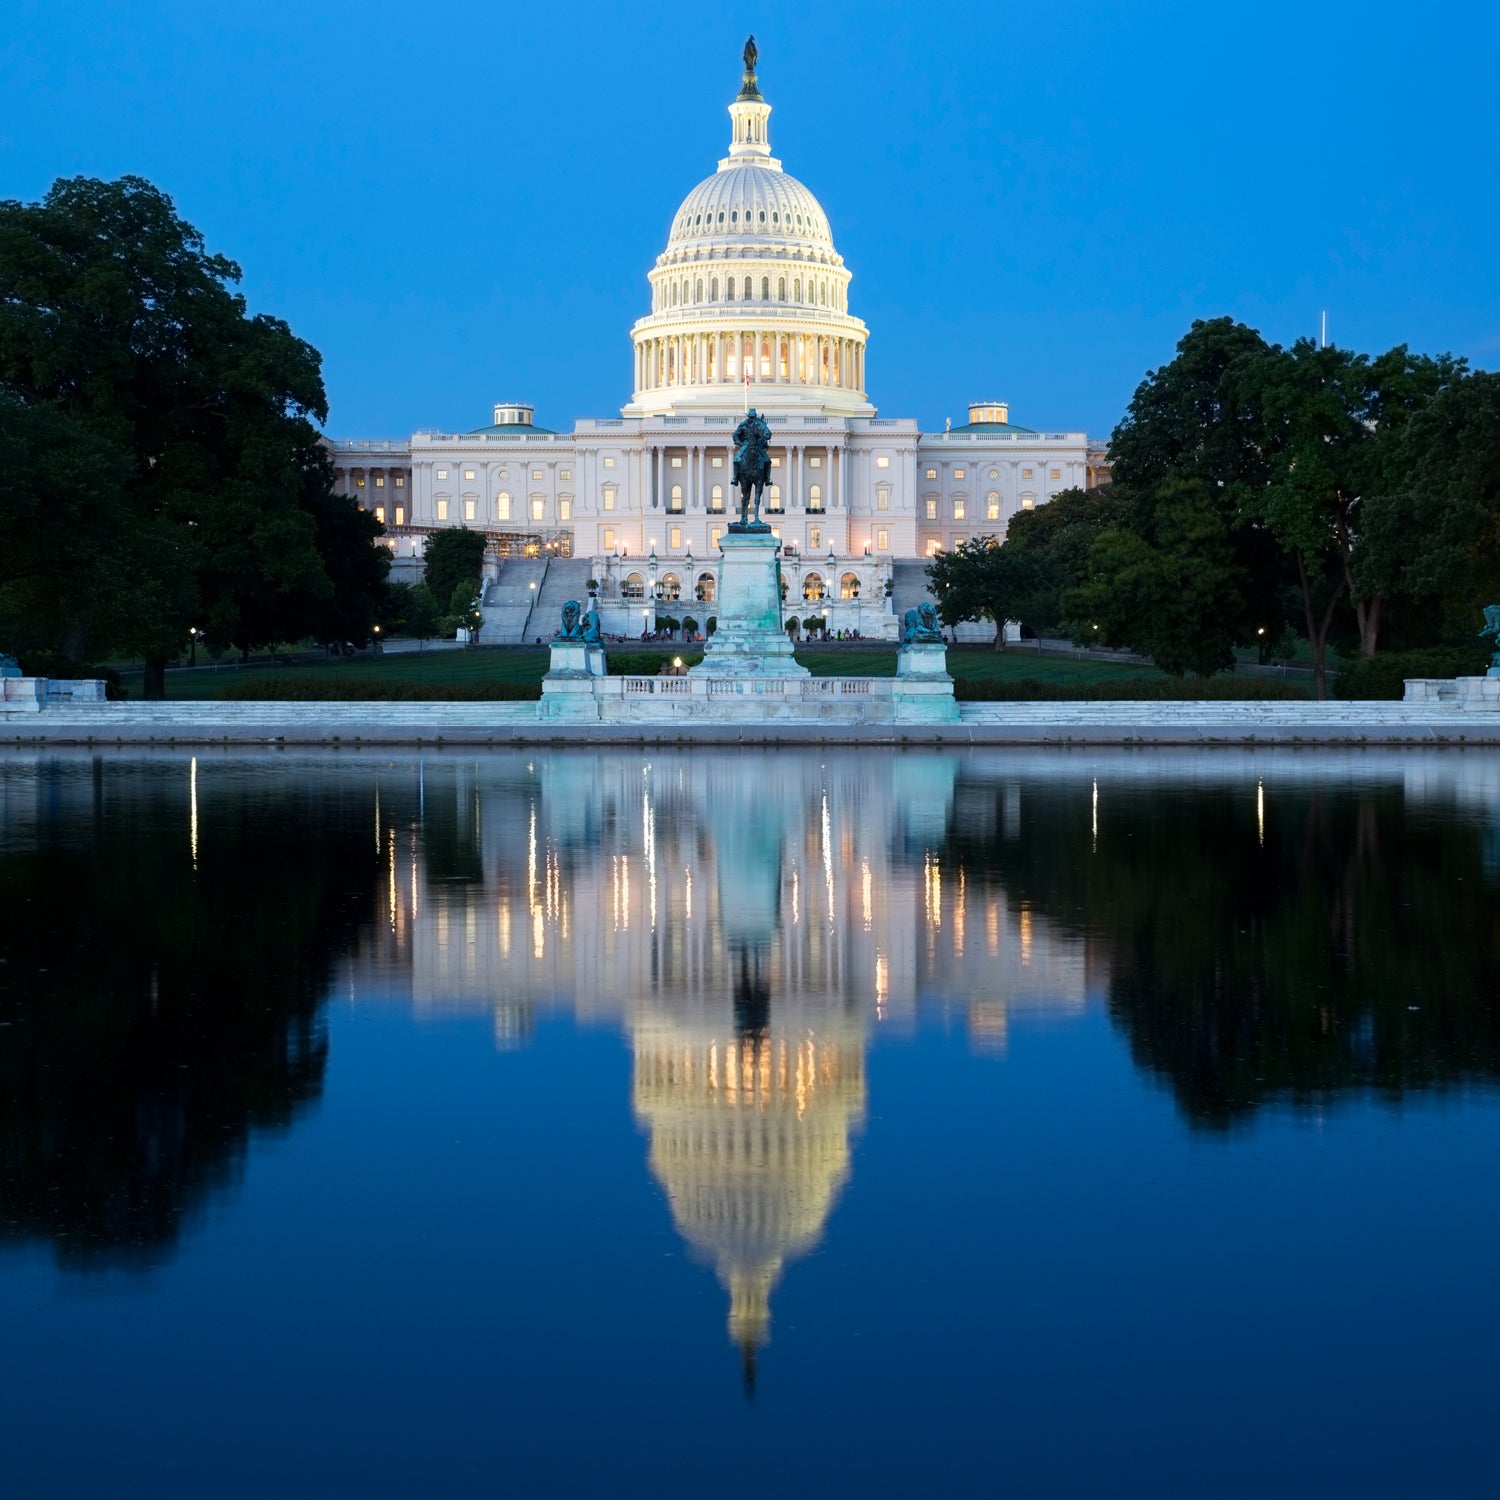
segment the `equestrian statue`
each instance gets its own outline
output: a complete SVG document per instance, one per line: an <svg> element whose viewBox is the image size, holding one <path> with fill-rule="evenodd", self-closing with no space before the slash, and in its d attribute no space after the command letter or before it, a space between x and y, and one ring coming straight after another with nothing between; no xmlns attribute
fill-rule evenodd
<svg viewBox="0 0 1500 1500"><path fill-rule="evenodd" d="M763 418L752 407L734 430L735 450L732 481L740 492L740 521L732 524L732 529L747 531L766 531L770 528L760 518L760 509L763 492L770 473L769 447L771 432ZM753 496L753 517L750 515Z"/></svg>

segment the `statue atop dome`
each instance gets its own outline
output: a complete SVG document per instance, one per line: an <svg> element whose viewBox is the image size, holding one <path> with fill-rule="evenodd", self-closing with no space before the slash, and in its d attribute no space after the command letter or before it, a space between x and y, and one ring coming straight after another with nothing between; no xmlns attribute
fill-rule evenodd
<svg viewBox="0 0 1500 1500"><path fill-rule="evenodd" d="M745 69L739 99L760 99L756 71L758 56L758 49L752 33L747 40L742 54Z"/></svg>

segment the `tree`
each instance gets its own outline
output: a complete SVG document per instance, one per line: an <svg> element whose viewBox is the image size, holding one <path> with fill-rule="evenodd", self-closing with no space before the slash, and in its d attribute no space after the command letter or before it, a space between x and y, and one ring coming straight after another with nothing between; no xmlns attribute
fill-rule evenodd
<svg viewBox="0 0 1500 1500"><path fill-rule="evenodd" d="M1241 576L1216 498L1202 480L1164 482L1157 491L1150 536L1120 526L1101 533L1090 551L1090 580L1066 596L1065 609L1078 624L1075 638L1126 647L1150 655L1161 669L1178 677L1190 671L1203 678L1233 666L1237 626L1242 614L1239 584Z"/></svg>
<svg viewBox="0 0 1500 1500"><path fill-rule="evenodd" d="M423 643L438 634L442 627L442 616L431 590L426 583L411 586L410 596L406 606L405 628L408 634Z"/></svg>
<svg viewBox="0 0 1500 1500"><path fill-rule="evenodd" d="M455 527L435 533L428 538L425 551L424 580L436 600L451 601L459 587L464 587L469 600L479 593L487 540L484 534L465 527Z"/></svg>
<svg viewBox="0 0 1500 1500"><path fill-rule="evenodd" d="M460 630L468 632L468 642L473 644L483 623L483 617L476 594L477 584L472 585L466 581L461 581L454 588L450 602L449 613L443 621L444 633L455 633Z"/></svg>
<svg viewBox="0 0 1500 1500"><path fill-rule="evenodd" d="M28 411L48 411L90 436L90 472L102 474L99 444L113 450L118 467L102 524L91 524L70 541L62 535L68 512L34 511L35 535L67 562L58 578L98 582L95 607L68 619L74 653L130 652L146 659L146 696L163 696L165 665L195 625L213 646L250 647L298 637L325 610L338 617L373 608L379 564L328 568L319 548L333 536L374 549L380 528L332 490L332 471L314 424L327 416L318 354L275 318L248 315L243 297L230 290L241 274L232 261L206 252L201 234L178 217L169 198L139 177L59 180L41 203L0 202L0 396Z"/></svg>
<svg viewBox="0 0 1500 1500"><path fill-rule="evenodd" d="M951 627L962 621L984 618L994 621L996 628L994 649L1004 650L1004 622L1019 618L1022 602L1037 595L1049 581L1049 567L1044 558L1035 551L1001 542L991 535L963 542L951 551L938 553L925 568L942 622Z"/></svg>
<svg viewBox="0 0 1500 1500"><path fill-rule="evenodd" d="M1090 552L1100 535L1119 521L1120 493L1114 485L1091 490L1070 489L1060 492L1044 505L1017 513L1010 521L1005 534L1005 545L1031 552L1045 562L1046 582L1036 593L1018 603L1022 618L1039 633L1062 628L1068 620L1064 600L1090 578Z"/></svg>

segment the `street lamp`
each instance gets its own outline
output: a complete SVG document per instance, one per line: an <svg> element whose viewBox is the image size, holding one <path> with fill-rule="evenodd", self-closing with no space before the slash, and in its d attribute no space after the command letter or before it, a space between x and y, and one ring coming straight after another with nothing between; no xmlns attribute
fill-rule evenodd
<svg viewBox="0 0 1500 1500"><path fill-rule="evenodd" d="M374 654L382 654L382 645L381 636L382 628L379 624L373 625L373 648Z"/></svg>
<svg viewBox="0 0 1500 1500"><path fill-rule="evenodd" d="M196 667L196 649L197 641L201 631L196 627L190 627L189 633L190 637L190 666Z"/></svg>

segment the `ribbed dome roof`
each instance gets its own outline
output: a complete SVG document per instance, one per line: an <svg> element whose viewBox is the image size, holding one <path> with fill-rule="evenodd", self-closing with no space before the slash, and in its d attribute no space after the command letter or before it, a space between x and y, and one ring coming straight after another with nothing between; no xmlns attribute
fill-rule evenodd
<svg viewBox="0 0 1500 1500"><path fill-rule="evenodd" d="M785 172L753 162L736 163L699 183L685 198L674 219L666 253L715 240L733 239L738 245L748 241L810 248L826 253L832 250L832 239L826 215L809 188Z"/></svg>

